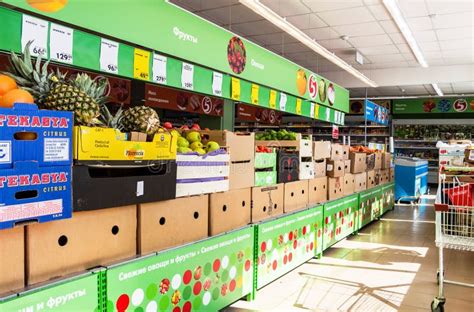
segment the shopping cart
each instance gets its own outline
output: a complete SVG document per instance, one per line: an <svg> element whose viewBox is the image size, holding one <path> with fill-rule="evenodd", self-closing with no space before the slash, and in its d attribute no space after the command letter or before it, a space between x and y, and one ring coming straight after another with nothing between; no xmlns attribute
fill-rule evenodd
<svg viewBox="0 0 474 312"><path fill-rule="evenodd" d="M444 266L443 249L446 248L467 251L474 251L474 184L461 182L457 176L447 176L444 174L440 174L440 181L435 204L436 218L436 245L439 249L439 268L437 276L439 287L439 292L437 297L435 297L431 304L432 311L444 311L444 306L446 299L444 296L444 283L459 285L469 287L474 287L474 284L470 284L448 280L444 280Z"/></svg>

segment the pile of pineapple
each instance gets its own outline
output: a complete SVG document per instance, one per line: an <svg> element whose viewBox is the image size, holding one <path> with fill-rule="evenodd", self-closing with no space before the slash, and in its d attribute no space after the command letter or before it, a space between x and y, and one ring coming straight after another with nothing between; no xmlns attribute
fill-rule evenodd
<svg viewBox="0 0 474 312"><path fill-rule="evenodd" d="M93 78L84 73L69 77L58 70L54 72L48 69L49 60L43 63L41 57L37 57L35 63L29 51L32 41L27 44L21 57L11 52L11 67L9 71L2 73L15 80L16 84L34 97L35 102L40 108L52 110L69 111L74 112L74 125L111 127L127 132L141 132L151 136L160 131L160 122L158 114L154 109L144 106L135 106L125 110L119 109L116 114L111 114L106 105L108 100L109 84L106 78L102 77Z"/></svg>

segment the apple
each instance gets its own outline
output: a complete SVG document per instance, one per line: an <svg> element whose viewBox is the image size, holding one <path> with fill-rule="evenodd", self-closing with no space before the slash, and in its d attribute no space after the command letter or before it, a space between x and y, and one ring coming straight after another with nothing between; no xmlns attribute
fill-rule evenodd
<svg viewBox="0 0 474 312"><path fill-rule="evenodd" d="M201 130L200 126L197 124L193 124L191 128L191 129L196 130Z"/></svg>
<svg viewBox="0 0 474 312"><path fill-rule="evenodd" d="M177 138L181 137L181 135L178 130L174 129L173 128L170 132L171 135L174 136L179 137Z"/></svg>
<svg viewBox="0 0 474 312"><path fill-rule="evenodd" d="M184 125L179 128L182 130L189 130L189 127L186 125Z"/></svg>
<svg viewBox="0 0 474 312"><path fill-rule="evenodd" d="M186 138L189 142L193 143L194 142L201 142L201 136L199 132L195 131L192 131L187 133Z"/></svg>
<svg viewBox="0 0 474 312"><path fill-rule="evenodd" d="M188 139L187 141L186 139L182 137L178 137L177 142L178 147L189 147L190 143L189 145Z"/></svg>
<svg viewBox="0 0 474 312"><path fill-rule="evenodd" d="M168 129L172 129L173 127L172 123L168 122L165 122L163 125L164 128Z"/></svg>
<svg viewBox="0 0 474 312"><path fill-rule="evenodd" d="M192 151L199 153L197 154L202 155L206 154L206 152L203 148L197 148Z"/></svg>
<svg viewBox="0 0 474 312"><path fill-rule="evenodd" d="M210 152L220 149L220 145L216 142L212 141L209 141L206 146L207 151Z"/></svg>
<svg viewBox="0 0 474 312"><path fill-rule="evenodd" d="M203 149L201 148L203 148L203 144L201 142L195 141L197 142L193 142L189 145L189 149L190 147L193 151L199 148Z"/></svg>

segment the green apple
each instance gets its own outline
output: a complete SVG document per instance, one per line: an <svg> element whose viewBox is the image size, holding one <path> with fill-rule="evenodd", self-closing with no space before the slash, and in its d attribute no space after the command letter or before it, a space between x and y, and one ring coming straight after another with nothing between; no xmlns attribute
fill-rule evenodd
<svg viewBox="0 0 474 312"><path fill-rule="evenodd" d="M188 132L186 138L189 142L193 143L194 142L200 142L201 140L201 136L199 132L195 131L190 131L192 132Z"/></svg>
<svg viewBox="0 0 474 312"><path fill-rule="evenodd" d="M188 147L178 147L177 151L179 152L177 153L181 153L186 154L194 151Z"/></svg>
<svg viewBox="0 0 474 312"><path fill-rule="evenodd" d="M201 155L207 154L206 153L206 151L202 148L197 148L193 150L195 151L193 152L196 152Z"/></svg>
<svg viewBox="0 0 474 312"><path fill-rule="evenodd" d="M170 131L170 133L172 136L181 137L181 134L175 129L174 129Z"/></svg>
<svg viewBox="0 0 474 312"><path fill-rule="evenodd" d="M209 141L206 146L207 151L210 152L220 149L220 146L217 142L213 141Z"/></svg>
<svg viewBox="0 0 474 312"><path fill-rule="evenodd" d="M177 142L178 147L189 147L189 143L186 139L182 137L178 137Z"/></svg>
<svg viewBox="0 0 474 312"><path fill-rule="evenodd" d="M197 141L192 143L188 146L194 151L196 151L196 149L201 148L203 148L203 144L200 142Z"/></svg>

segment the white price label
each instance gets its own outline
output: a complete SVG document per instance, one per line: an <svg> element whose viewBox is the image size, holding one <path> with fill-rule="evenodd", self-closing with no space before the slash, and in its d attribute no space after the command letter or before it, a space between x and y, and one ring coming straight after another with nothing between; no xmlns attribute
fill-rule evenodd
<svg viewBox="0 0 474 312"><path fill-rule="evenodd" d="M137 183L136 196L139 197L144 195L144 181L137 181Z"/></svg>
<svg viewBox="0 0 474 312"><path fill-rule="evenodd" d="M223 77L222 73L217 72L213 72L213 85L212 83L213 94L217 96L222 96L222 85Z"/></svg>
<svg viewBox="0 0 474 312"><path fill-rule="evenodd" d="M344 125L345 113L341 112L340 115L340 124L343 125Z"/></svg>
<svg viewBox="0 0 474 312"><path fill-rule="evenodd" d="M11 150L12 142L10 141L0 141L0 164L11 163L12 158L11 157Z"/></svg>
<svg viewBox="0 0 474 312"><path fill-rule="evenodd" d="M69 139L65 138L44 138L44 162L66 161L70 160L70 143Z"/></svg>
<svg viewBox="0 0 474 312"><path fill-rule="evenodd" d="M326 108L326 121L330 121L330 114L331 110L328 108Z"/></svg>
<svg viewBox="0 0 474 312"><path fill-rule="evenodd" d="M187 63L183 62L182 67L182 75L181 77L182 87L189 90L193 90L194 86L193 83L194 65Z"/></svg>
<svg viewBox="0 0 474 312"><path fill-rule="evenodd" d="M47 50L48 28L49 22L33 17L27 15L23 15L22 20L22 34L21 38L22 52L29 41L33 41L30 47L30 53L34 56L38 56L47 57Z"/></svg>
<svg viewBox="0 0 474 312"><path fill-rule="evenodd" d="M284 93L280 93L280 97L279 106L281 111L286 111L286 109L287 95Z"/></svg>
<svg viewBox="0 0 474 312"><path fill-rule="evenodd" d="M74 30L70 28L59 25L52 23L50 33L50 55L52 60L58 61L64 63L73 64L73 34Z"/></svg>
<svg viewBox="0 0 474 312"><path fill-rule="evenodd" d="M339 122L339 113L340 112L336 111L334 113L334 123L338 124Z"/></svg>
<svg viewBox="0 0 474 312"><path fill-rule="evenodd" d="M153 57L153 81L162 84L167 84L167 57L158 54L154 54Z"/></svg>
<svg viewBox="0 0 474 312"><path fill-rule="evenodd" d="M310 116L312 118L314 118L315 114L315 104L313 103L311 103Z"/></svg>
<svg viewBox="0 0 474 312"><path fill-rule="evenodd" d="M100 62L101 70L107 72L117 74L118 72L118 61L119 43L117 42L102 38L101 41L101 47Z"/></svg>

